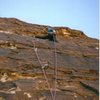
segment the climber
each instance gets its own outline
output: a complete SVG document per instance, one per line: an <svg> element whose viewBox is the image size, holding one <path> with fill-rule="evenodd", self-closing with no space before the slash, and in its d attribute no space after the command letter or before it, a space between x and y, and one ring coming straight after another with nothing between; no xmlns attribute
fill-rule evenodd
<svg viewBox="0 0 100 100"><path fill-rule="evenodd" d="M51 41L57 42L56 36L56 32L55 31L52 27L48 27L48 30L46 35L42 36L35 36L36 38L45 39L49 39Z"/></svg>

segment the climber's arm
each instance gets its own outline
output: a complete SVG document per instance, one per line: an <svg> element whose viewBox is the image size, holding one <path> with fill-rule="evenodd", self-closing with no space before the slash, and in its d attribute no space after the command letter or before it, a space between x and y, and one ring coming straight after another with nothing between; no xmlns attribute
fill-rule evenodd
<svg viewBox="0 0 100 100"><path fill-rule="evenodd" d="M36 38L43 39L48 39L48 35L44 35L46 36L35 36Z"/></svg>

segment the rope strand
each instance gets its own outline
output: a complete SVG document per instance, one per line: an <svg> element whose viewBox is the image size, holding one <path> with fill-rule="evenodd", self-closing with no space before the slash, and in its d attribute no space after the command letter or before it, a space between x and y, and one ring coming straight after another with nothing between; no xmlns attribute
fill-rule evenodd
<svg viewBox="0 0 100 100"><path fill-rule="evenodd" d="M54 94L50 86L50 84L47 77L46 73L44 69L45 66L43 65L42 64L39 56L37 50L36 46L35 35L34 37L34 41L32 41L32 42L34 46L34 50L39 63L42 69L42 72L46 81L47 84L50 91L51 96L52 100L56 100L56 95L57 81L57 74L58 76L57 67L57 59L56 46L56 42L55 44L56 41L54 36L53 34L54 44L54 62L55 60L54 67Z"/></svg>
<svg viewBox="0 0 100 100"><path fill-rule="evenodd" d="M36 47L36 45L35 41L33 42L32 40L32 42L34 45L34 50L39 63L42 69L43 74L47 84L50 91L51 96L52 100L55 100L50 86L46 73L44 69L44 67L41 62L39 57L38 54Z"/></svg>
<svg viewBox="0 0 100 100"><path fill-rule="evenodd" d="M56 94L57 82L57 73L58 75L57 70L57 59L56 46L56 42L55 44L56 41L54 36L53 34L54 42L54 59L55 57L54 62L55 60L54 67L55 67L54 70L55 79L54 88L54 100L56 100Z"/></svg>

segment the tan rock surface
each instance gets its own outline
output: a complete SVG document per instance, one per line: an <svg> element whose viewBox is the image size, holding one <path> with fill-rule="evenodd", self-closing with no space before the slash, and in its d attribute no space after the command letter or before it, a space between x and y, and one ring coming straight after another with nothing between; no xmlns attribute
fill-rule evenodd
<svg viewBox="0 0 100 100"><path fill-rule="evenodd" d="M55 62L54 55L54 50L55 50L53 42L48 40L36 39L34 41L34 35L42 35L46 34L47 28L47 26L32 24L26 23L17 19L13 18L0 18L0 100L52 100L49 89L42 72L41 67L37 59L36 55L34 51L34 47L33 43L35 41L38 54L41 61L41 62L47 66L45 69L49 82L52 91L54 91L54 66ZM54 27L56 31L57 35L58 43L56 43L57 63L57 70L58 74L57 81L56 86L57 84L56 92L57 92L56 96L56 100L98 100L98 80L99 74L98 76L99 62L99 49L98 51L99 45L99 41L96 39L90 38L85 35L82 31L76 30L71 29L67 27Z"/></svg>

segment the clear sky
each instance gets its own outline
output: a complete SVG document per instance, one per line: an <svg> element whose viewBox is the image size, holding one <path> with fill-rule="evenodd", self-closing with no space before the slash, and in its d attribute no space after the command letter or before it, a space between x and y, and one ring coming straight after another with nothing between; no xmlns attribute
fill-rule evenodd
<svg viewBox="0 0 100 100"><path fill-rule="evenodd" d="M96 38L100 38L98 37L99 35L99 0L0 0L0 17L14 17L30 23L37 24L47 25L56 26L64 26L69 27L73 29L76 29L81 30L87 35L90 37Z"/></svg>

